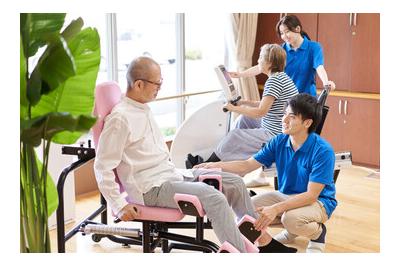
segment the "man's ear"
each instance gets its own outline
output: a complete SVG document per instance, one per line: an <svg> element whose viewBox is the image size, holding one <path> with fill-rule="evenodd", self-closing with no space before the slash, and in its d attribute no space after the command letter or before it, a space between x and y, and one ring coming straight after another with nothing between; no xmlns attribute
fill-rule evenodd
<svg viewBox="0 0 400 266"><path fill-rule="evenodd" d="M307 119L303 121L304 126L308 129L309 128L310 128L313 123L313 119Z"/></svg>
<svg viewBox="0 0 400 266"><path fill-rule="evenodd" d="M136 80L133 85L134 88L135 86L139 88L140 89L142 89L144 84L144 82L140 80Z"/></svg>

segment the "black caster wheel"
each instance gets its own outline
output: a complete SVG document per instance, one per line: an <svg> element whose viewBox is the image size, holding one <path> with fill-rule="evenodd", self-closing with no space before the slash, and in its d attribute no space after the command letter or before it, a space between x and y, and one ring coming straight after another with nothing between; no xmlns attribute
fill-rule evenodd
<svg viewBox="0 0 400 266"><path fill-rule="evenodd" d="M93 234L92 236L92 240L97 243L101 241L102 237L102 236L97 234Z"/></svg>

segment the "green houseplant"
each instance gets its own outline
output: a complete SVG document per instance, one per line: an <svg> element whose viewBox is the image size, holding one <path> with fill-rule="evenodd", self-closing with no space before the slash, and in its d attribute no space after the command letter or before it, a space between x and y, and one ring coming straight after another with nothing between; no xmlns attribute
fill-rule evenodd
<svg viewBox="0 0 400 266"><path fill-rule="evenodd" d="M89 130L95 122L95 118L91 116L94 102L94 89L100 62L100 44L98 32L93 28L83 28L83 20L79 17L62 30L66 14L57 13L47 14L20 14L20 184L20 252L51 252L48 225L48 217L56 210L58 203L57 191L53 182L47 171L48 165L51 160L49 153L51 142L63 144L73 144L85 132ZM43 158L38 158L35 152L35 148L40 146L43 150ZM34 65L29 60L32 56L36 58L41 55Z"/></svg>

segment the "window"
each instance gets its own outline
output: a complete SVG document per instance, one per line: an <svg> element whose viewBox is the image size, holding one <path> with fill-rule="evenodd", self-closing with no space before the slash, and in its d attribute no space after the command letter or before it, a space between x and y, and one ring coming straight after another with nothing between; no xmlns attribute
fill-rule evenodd
<svg viewBox="0 0 400 266"><path fill-rule="evenodd" d="M127 86L126 76L127 68L133 58L144 55L149 56L156 60L160 65L163 78L163 84L157 98L172 96L178 93L177 89L176 44L176 14L151 14L139 12L132 14L117 14L116 19L117 23L117 42L118 64L118 81L123 91L125 91ZM172 100L158 101L149 104L161 129L166 136L174 134L177 126L177 99Z"/></svg>
<svg viewBox="0 0 400 266"><path fill-rule="evenodd" d="M196 110L203 105L216 99L221 95L219 83L214 70L217 65L224 64L225 54L225 43L224 38L226 14L207 14L207 20L202 13L177 14L173 13L155 14L137 12L135 13L101 14L89 13L67 14L66 23L80 16L84 19L85 27L96 27L100 35L101 45L101 63L97 83L112 79L118 82L122 91L125 92L127 87L126 74L127 68L132 59L141 55L151 56L160 64L164 81L156 101L149 104L162 131L165 136L174 135L180 124ZM196 95L180 97L182 93ZM195 94L200 92L204 94Z"/></svg>
<svg viewBox="0 0 400 266"><path fill-rule="evenodd" d="M205 91L213 91L221 89L220 84L217 78L214 68L225 63L225 31L227 14L221 13L207 13L206 20L203 13L193 13L185 14L185 89L185 93ZM214 93L191 96L186 103L185 108L185 117L188 117L200 107L218 98L222 92L214 92Z"/></svg>

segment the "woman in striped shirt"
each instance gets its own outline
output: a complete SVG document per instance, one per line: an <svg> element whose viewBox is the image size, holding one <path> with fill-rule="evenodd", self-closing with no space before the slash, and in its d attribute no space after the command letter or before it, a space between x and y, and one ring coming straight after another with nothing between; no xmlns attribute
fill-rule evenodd
<svg viewBox="0 0 400 266"><path fill-rule="evenodd" d="M255 101L239 100L237 107L229 103L224 108L242 115L238 117L236 124L236 128L230 131L218 145L215 151L206 162L217 161L245 160L252 156L261 149L262 145L281 132L282 117L284 113L284 106L288 99L298 94L296 87L291 79L284 71L286 59L286 54L283 48L276 44L265 44L261 49L259 58L257 71L245 71L240 73L230 72L231 77L247 77L262 73L269 76L264 86L264 90L261 101ZM190 168L190 162L192 158L188 157L187 167Z"/></svg>

